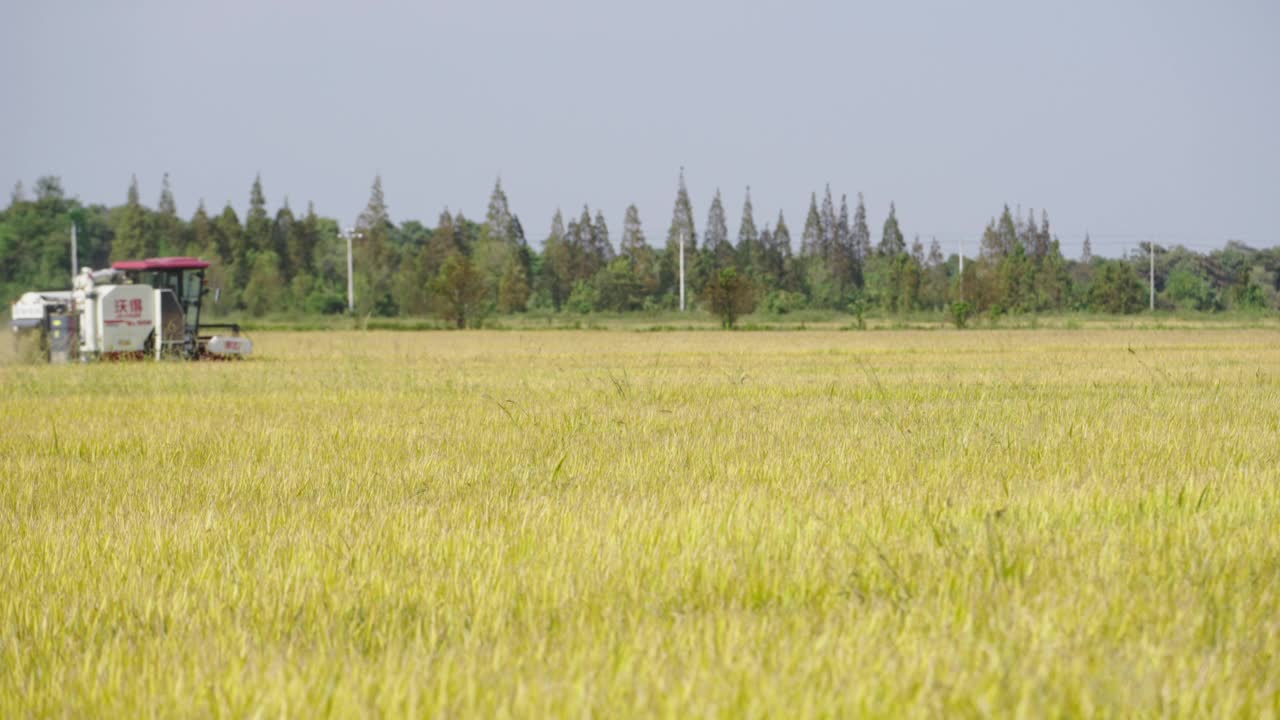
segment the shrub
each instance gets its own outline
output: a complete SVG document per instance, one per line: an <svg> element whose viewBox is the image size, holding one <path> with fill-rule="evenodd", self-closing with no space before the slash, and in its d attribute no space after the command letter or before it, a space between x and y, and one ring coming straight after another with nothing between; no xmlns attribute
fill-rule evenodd
<svg viewBox="0 0 1280 720"><path fill-rule="evenodd" d="M565 304L565 310L585 315L596 309L599 303L599 293L592 284L580 280L575 283Z"/></svg>
<svg viewBox="0 0 1280 720"><path fill-rule="evenodd" d="M712 313L720 317L723 329L732 329L738 317L752 312L756 304L755 293L748 279L738 274L735 268L730 267L722 270L706 284L702 296Z"/></svg>
<svg viewBox="0 0 1280 720"><path fill-rule="evenodd" d="M784 290L772 290L765 296L764 305L767 312L773 315L784 315L802 309L807 305L803 294Z"/></svg>

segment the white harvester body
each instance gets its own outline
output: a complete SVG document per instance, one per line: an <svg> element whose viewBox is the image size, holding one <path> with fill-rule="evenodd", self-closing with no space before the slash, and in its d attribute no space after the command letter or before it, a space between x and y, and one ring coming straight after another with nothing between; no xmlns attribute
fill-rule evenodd
<svg viewBox="0 0 1280 720"><path fill-rule="evenodd" d="M77 305L79 310L80 348L81 356L91 356L102 353L133 353L144 352L159 323L154 289L146 285L101 285L82 295L78 290Z"/></svg>
<svg viewBox="0 0 1280 720"><path fill-rule="evenodd" d="M11 307L11 326L16 335L33 330L43 334L51 362L65 362L74 356L84 361L104 357L127 357L242 358L252 354L252 342L234 325L201 325L199 318L204 290L203 271L209 264L195 258L159 258L142 261L118 261L113 268L94 272L86 268L74 279L72 291L29 292ZM231 335L203 335L200 330L212 327L228 328Z"/></svg>

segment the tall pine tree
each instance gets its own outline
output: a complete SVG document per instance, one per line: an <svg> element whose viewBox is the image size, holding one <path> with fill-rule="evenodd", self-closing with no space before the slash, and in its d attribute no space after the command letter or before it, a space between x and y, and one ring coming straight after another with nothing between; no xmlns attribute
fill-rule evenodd
<svg viewBox="0 0 1280 720"><path fill-rule="evenodd" d="M245 220L244 245L241 253L237 258L237 262L241 263L253 253L271 248L271 219L266 206L266 201L259 173L256 177L251 187L249 210Z"/></svg>
<svg viewBox="0 0 1280 720"><path fill-rule="evenodd" d="M632 204L627 207L624 220L623 232L620 245L621 254L634 264L637 260L639 255L648 247L643 230L637 207Z"/></svg>
<svg viewBox="0 0 1280 720"><path fill-rule="evenodd" d="M164 173L162 181L162 188L153 220L153 233L155 240L157 254L162 255L180 254L184 251L185 241L183 224L178 215L168 173Z"/></svg>
<svg viewBox="0 0 1280 720"><path fill-rule="evenodd" d="M855 250L850 224L847 196L842 195L839 213L834 224L828 256L828 262L833 276L841 287L842 293L847 293L861 284L861 266Z"/></svg>
<svg viewBox="0 0 1280 720"><path fill-rule="evenodd" d="M296 275L304 274L313 277L317 275L315 264L315 253L319 240L319 220L315 212L314 204L309 202L307 212L300 221L293 222L289 229L284 256Z"/></svg>
<svg viewBox="0 0 1280 720"><path fill-rule="evenodd" d="M557 208L552 220L549 234L544 243L541 271L536 281L536 288L557 310L561 308L568 297L573 281L573 253L567 236L568 232L564 222L561 210Z"/></svg>
<svg viewBox="0 0 1280 720"><path fill-rule="evenodd" d="M808 258L818 256L822 243L822 222L815 193L811 193L811 200L802 234L800 253L801 257Z"/></svg>
<svg viewBox="0 0 1280 720"><path fill-rule="evenodd" d="M853 221L850 231L851 235L851 243L855 260L861 267L872 254L871 232L870 233L864 199L862 193L859 193L857 206L855 210Z"/></svg>
<svg viewBox="0 0 1280 720"><path fill-rule="evenodd" d="M692 207L686 185L683 168L681 168L679 177L677 193L660 268L660 284L664 291L674 291L679 281L679 261L682 243L684 249L686 273L688 273L697 249L697 235L694 223Z"/></svg>
<svg viewBox="0 0 1280 720"><path fill-rule="evenodd" d="M243 229L239 219L231 203L227 202L222 211L213 221L213 235L220 261L211 268L206 280L209 286L222 289L221 303L216 303L215 314L224 313L238 306L240 294L244 286L237 283L234 259L235 250L243 243Z"/></svg>
<svg viewBox="0 0 1280 720"><path fill-rule="evenodd" d="M300 271L291 260L289 252L290 236L296 221L286 197L276 215L272 225L270 249L277 257L277 267L280 274L279 281L286 284L291 281L295 274Z"/></svg>
<svg viewBox="0 0 1280 720"><path fill-rule="evenodd" d="M719 191L717 188L710 206L704 240L704 246L711 255L713 267L716 271L733 265L734 258L733 247L729 241L726 216Z"/></svg>
<svg viewBox="0 0 1280 720"><path fill-rule="evenodd" d="M215 242L222 265L228 270L227 277L232 279L235 275L231 271L234 265L236 248L243 242L242 238L243 232L239 219L231 203L229 201L214 222L214 232Z"/></svg>
<svg viewBox="0 0 1280 720"><path fill-rule="evenodd" d="M815 253L829 263L834 254L835 235L837 222L831 190L829 183L826 187L819 216L820 222L820 228L818 244Z"/></svg>
<svg viewBox="0 0 1280 720"><path fill-rule="evenodd" d="M759 273L758 263L761 257L760 236L755 223L750 190L748 185L746 191L738 234L736 253L738 266L743 270L745 274L753 276Z"/></svg>
<svg viewBox="0 0 1280 720"><path fill-rule="evenodd" d="M136 175L131 178L125 206L118 211L117 220L115 224L115 237L112 249L112 255L114 260L135 259L144 259L155 255L155 248L148 246L147 213L141 204Z"/></svg>
<svg viewBox="0 0 1280 720"><path fill-rule="evenodd" d="M585 203L582 212L578 219L570 221L566 228L566 245L569 251L571 267L570 278L572 282L587 281L591 279L600 266L599 259L593 251L592 228L592 221L589 208Z"/></svg>
<svg viewBox="0 0 1280 720"><path fill-rule="evenodd" d="M657 259L653 248L647 244L637 207L631 203L626 211L621 242L621 256L627 259L633 276L637 282L640 292L648 296L658 291L658 274Z"/></svg>
<svg viewBox="0 0 1280 720"><path fill-rule="evenodd" d="M357 296L358 310L366 313L391 314L395 311L392 299L392 279L397 259L390 242L392 226L384 196L380 175L375 175L367 205L358 217L356 225L361 236L355 243L354 252L357 276L363 278L368 291L364 297Z"/></svg>
<svg viewBox="0 0 1280 720"><path fill-rule="evenodd" d="M217 252L211 220L206 210L204 202L200 200L188 226L187 236L184 242L185 252L189 254L207 259L216 259Z"/></svg>
<svg viewBox="0 0 1280 720"><path fill-rule="evenodd" d="M511 234L513 217L510 211L507 197L501 185L500 176L495 182L487 210L484 230L489 238L507 243L513 243L514 239Z"/></svg>
<svg viewBox="0 0 1280 720"><path fill-rule="evenodd" d="M792 261L791 240L789 229L782 211L780 209L776 223L770 235L769 242L765 245L764 258L764 273L766 280L772 287L779 288L793 289L790 279Z"/></svg>
<svg viewBox="0 0 1280 720"><path fill-rule="evenodd" d="M896 205L891 201L889 214L884 223L879 250L880 254L889 257L893 257L905 253L906 249L904 236L900 228L896 214Z"/></svg>
<svg viewBox="0 0 1280 720"><path fill-rule="evenodd" d="M423 282L428 282L433 279L443 266L446 259L453 253L460 253L463 249L455 231L453 215L445 208L439 216L436 227L432 232L423 252L422 278Z"/></svg>
<svg viewBox="0 0 1280 720"><path fill-rule="evenodd" d="M1019 243L1017 225L1013 215L1006 204L999 219L991 221L984 233L980 249L980 257L986 259L997 261L1013 252L1015 248Z"/></svg>
<svg viewBox="0 0 1280 720"><path fill-rule="evenodd" d="M614 259L615 254L606 221L602 211L597 210L591 228L592 250L602 267Z"/></svg>

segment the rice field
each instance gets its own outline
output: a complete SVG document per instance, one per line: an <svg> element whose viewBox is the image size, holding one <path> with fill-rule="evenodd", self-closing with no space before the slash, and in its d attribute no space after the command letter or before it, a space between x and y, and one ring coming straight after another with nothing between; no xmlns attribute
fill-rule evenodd
<svg viewBox="0 0 1280 720"><path fill-rule="evenodd" d="M259 358L243 362L0 367L0 717L1041 717L1276 717L1280 712L1280 331L1223 329L804 332L359 332L255 334Z"/></svg>

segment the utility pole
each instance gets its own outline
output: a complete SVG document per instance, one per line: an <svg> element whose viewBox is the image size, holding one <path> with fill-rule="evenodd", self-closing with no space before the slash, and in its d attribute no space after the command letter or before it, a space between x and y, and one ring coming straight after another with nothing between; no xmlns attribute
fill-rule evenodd
<svg viewBox="0 0 1280 720"><path fill-rule="evenodd" d="M685 230L682 229L680 235L679 278L679 286L680 308L681 312L684 312L686 308L685 295Z"/></svg>
<svg viewBox="0 0 1280 720"><path fill-rule="evenodd" d="M958 242L959 246L959 280L958 285L960 293L960 300L964 301L964 275L964 258L963 235L961 235Z"/></svg>
<svg viewBox="0 0 1280 720"><path fill-rule="evenodd" d="M352 228L348 228L345 233L347 244L347 277L348 305L349 313L354 314L354 292L353 269L353 254L352 245L353 237L359 239L363 237L361 233Z"/></svg>
<svg viewBox="0 0 1280 720"><path fill-rule="evenodd" d="M1154 242L1149 239L1149 248L1150 268L1149 275L1150 311L1154 313L1155 307L1155 277L1154 254Z"/></svg>

